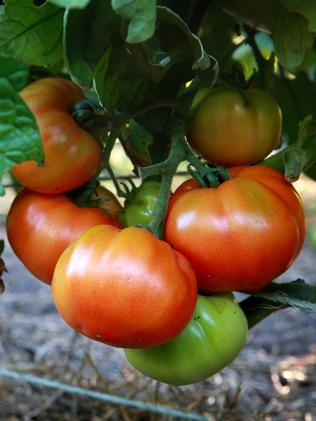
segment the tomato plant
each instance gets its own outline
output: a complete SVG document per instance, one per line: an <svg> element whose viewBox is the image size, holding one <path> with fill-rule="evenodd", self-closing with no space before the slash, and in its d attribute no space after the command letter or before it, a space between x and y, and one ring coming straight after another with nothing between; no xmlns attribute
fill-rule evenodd
<svg viewBox="0 0 316 421"><path fill-rule="evenodd" d="M274 149L280 145L281 125L281 111L278 105L271 95L260 89L249 89L245 94L245 99L239 92L225 88L214 88L198 103L188 124L187 138L192 147L206 159L216 164L228 166L241 165L248 165L257 163L263 159ZM248 99L249 104L245 103Z"/></svg>
<svg viewBox="0 0 316 421"><path fill-rule="evenodd" d="M41 167L33 161L26 161L13 167L12 171L17 180L25 186L34 191L47 194L55 194L69 191L83 184L93 176L99 166L101 158L101 148L95 139L87 132L78 126L71 116L71 107L77 102L83 99L83 92L72 82L64 79L52 78L44 78L30 84L20 94L34 114L39 128L44 149L45 159L45 164Z"/></svg>
<svg viewBox="0 0 316 421"><path fill-rule="evenodd" d="M219 371L235 359L245 344L247 337L247 321L244 314L231 293L208 296L199 295L197 303L191 320L177 337L165 344L155 347L140 349L129 349L125 351L128 361L136 368L145 374L157 380L174 385L189 384L203 380Z"/></svg>
<svg viewBox="0 0 316 421"><path fill-rule="evenodd" d="M157 201L159 195L160 187L160 182L153 180L145 180L141 185L130 193L127 198L125 202L123 211L121 213L120 219L124 226L127 226L141 224L148 224L152 217Z"/></svg>
<svg viewBox="0 0 316 421"><path fill-rule="evenodd" d="M50 284L57 261L64 250L87 229L96 225L105 224L109 224L120 227L118 220L108 215L103 209L86 207L80 207L70 201L66 195L42 195L24 188L16 197L10 209L6 224L8 239L15 253L33 275L45 283Z"/></svg>
<svg viewBox="0 0 316 421"><path fill-rule="evenodd" d="M225 363L211 356L209 360L186 330L197 300L197 290L209 292L247 291L250 296L241 303L251 327L276 309L292 306L316 310L315 288L300 281L283 285L271 281L290 266L302 247L305 231L304 214L299 197L290 184L304 172L315 179L316 152L315 13L310 1L275 0L259 5L249 1L132 1L73 0L21 1L6 0L0 8L0 128L0 179L10 171L26 188L16 199L9 214L7 225L8 237L17 255L36 276L50 284L54 270L53 295L57 308L68 324L86 336L112 345L137 349L126 352L140 369L152 376L176 383L196 381L219 369ZM226 365L238 352L244 337L240 327L240 341L229 335L231 317L216 318L212 340L222 339L231 345L230 352L219 347ZM159 346L173 347L171 342L184 344L197 359L192 359L195 369L189 374L185 349L178 348L168 356L173 365L170 376L161 360L160 350L146 362L138 349ZM199 298L198 308L211 306L210 314L215 315L214 302L226 303L222 313L237 304L228 296ZM129 194L121 181L124 160L142 185ZM191 175L193 179L183 184L170 198L172 185L177 171ZM105 178L110 178L119 200L100 188L91 198L92 190ZM118 229L118 215L126 225L142 224L142 229L134 227ZM114 168L119 158L121 169ZM6 188L0 184L0 196ZM123 147L117 156L117 146ZM269 153L280 146L275 154Z"/></svg>
<svg viewBox="0 0 316 421"><path fill-rule="evenodd" d="M53 298L60 314L71 327L90 338L118 347L148 347L166 342L179 334L191 318L197 299L197 291L195 275L189 263L180 253L173 251L167 243L158 239L146 230L134 227L129 227L122 230L108 225L93 227L66 249L58 261L54 274L52 285ZM159 267L156 263L159 258Z"/></svg>
<svg viewBox="0 0 316 421"><path fill-rule="evenodd" d="M301 249L305 235L304 212L299 197L290 183L286 182L281 174L269 167L254 166L252 167L235 167L229 170L231 178L215 188L200 188L198 184L190 182L192 190L187 192L184 185L173 199L166 222L165 238L169 243L186 256L192 264L197 275L200 291L221 292L237 290L246 291L259 291L288 268Z"/></svg>

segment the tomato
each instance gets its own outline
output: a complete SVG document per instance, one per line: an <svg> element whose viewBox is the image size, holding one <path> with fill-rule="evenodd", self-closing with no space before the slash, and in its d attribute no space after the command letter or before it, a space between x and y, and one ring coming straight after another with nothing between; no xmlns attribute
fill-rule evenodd
<svg viewBox="0 0 316 421"><path fill-rule="evenodd" d="M57 261L64 250L87 229L96 225L105 224L111 224L116 226L120 226L118 220L109 216L106 212L98 208L89 208L79 207L70 201L66 195L42 195L31 191L27 189L23 189L16 197L10 209L7 220L7 231L8 239L15 253L33 275L45 283L50 284Z"/></svg>
<svg viewBox="0 0 316 421"><path fill-rule="evenodd" d="M145 374L157 380L174 385L181 385L193 383L203 380L219 371L234 360L246 343L248 327L246 317L231 293L219 295L205 296L199 295L197 303L192 319L182 332L176 338L165 344L159 346L143 349L129 349L124 351L129 362L136 368Z"/></svg>
<svg viewBox="0 0 316 421"><path fill-rule="evenodd" d="M197 288L195 274L187 260L179 253L173 250L166 242L159 240L146 230L136 227L129 227L121 230L108 225L101 225L90 229L69 247L60 257L55 270L52 285L52 292L57 309L63 318L72 328L93 339L118 347L140 348L157 345L169 341L181 332L192 316L197 298Z"/></svg>
<svg viewBox="0 0 316 421"><path fill-rule="evenodd" d="M154 211L156 206L160 190L160 182L153 180L145 180L139 187L132 191L130 196L126 200L123 210L121 214L120 219L123 225L126 226L141 224L146 224L150 223Z"/></svg>
<svg viewBox="0 0 316 421"><path fill-rule="evenodd" d="M219 165L228 166L255 164L260 161L279 145L282 118L280 108L272 96L263 90L251 89L246 92L250 102L249 106L245 105L243 96L235 90L224 88L215 88L198 103L188 123L187 138L191 146L207 160Z"/></svg>
<svg viewBox="0 0 316 421"><path fill-rule="evenodd" d="M285 180L282 174L270 167L258 166L234 167L229 170L231 178L215 188L201 188L197 182L187 181L174 195L171 201L166 221L165 236L166 240L190 261L196 273L200 290L211 292L222 292L238 290L255 292L260 290L288 268L301 249L305 234L304 210L299 197L292 185ZM187 190L187 183L192 190Z"/></svg>
<svg viewBox="0 0 316 421"><path fill-rule="evenodd" d="M14 166L12 170L13 174L20 183L34 191L47 194L55 194L69 191L85 183L94 175L101 162L101 148L95 139L87 132L79 127L70 115L70 111L74 104L83 99L83 92L72 82L67 80L55 78L44 78L34 82L21 91L21 96L34 114L38 125L43 145L45 158L45 165L39 166L35 161L26 161Z"/></svg>

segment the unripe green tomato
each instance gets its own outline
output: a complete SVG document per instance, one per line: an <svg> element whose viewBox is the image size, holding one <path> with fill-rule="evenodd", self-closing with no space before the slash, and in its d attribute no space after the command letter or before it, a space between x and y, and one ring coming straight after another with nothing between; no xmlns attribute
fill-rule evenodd
<svg viewBox="0 0 316 421"><path fill-rule="evenodd" d="M127 198L122 211L120 215L120 221L124 226L128 226L142 224L148 224L151 220L154 210L156 206L160 190L160 182L153 180L145 180L139 187L132 191L131 196Z"/></svg>
<svg viewBox="0 0 316 421"><path fill-rule="evenodd" d="M176 338L165 344L154 347L142 349L125 349L125 354L129 362L137 369L146 375L160 381L175 385L182 385L197 382L205 379L219 371L232 362L237 356L246 343L248 328L246 317L232 294L227 293L208 296L198 296L198 301L191 321Z"/></svg>
<svg viewBox="0 0 316 421"><path fill-rule="evenodd" d="M244 93L248 97L249 104L245 104L245 98L236 90L225 88L213 88L204 98L205 90L201 93L202 101L197 93L195 103L197 103L188 122L187 137L189 144L205 159L216 164L226 166L251 165L261 161L274 149L280 145L281 126L282 120L281 111L276 101L268 92L258 89L250 89Z"/></svg>

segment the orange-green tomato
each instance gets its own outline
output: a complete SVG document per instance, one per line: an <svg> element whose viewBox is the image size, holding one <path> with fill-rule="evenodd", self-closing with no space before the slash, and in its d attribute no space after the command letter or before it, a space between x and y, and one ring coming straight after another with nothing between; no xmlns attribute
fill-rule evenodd
<svg viewBox="0 0 316 421"><path fill-rule="evenodd" d="M26 161L14 166L12 172L18 181L26 187L39 193L54 194L62 193L76 188L88 181L95 173L101 162L101 148L96 140L87 132L78 126L70 114L71 109L75 103L83 99L83 94L79 87L72 82L64 79L54 78L45 78L33 82L21 91L21 96L33 113L38 125L44 150L45 163L41 167L34 161Z"/></svg>
<svg viewBox="0 0 316 421"><path fill-rule="evenodd" d="M119 347L139 348L157 345L167 342L179 334L190 320L194 310L197 298L197 287L195 273L187 260L167 243L158 239L148 231L135 227L129 227L121 230L109 225L101 225L88 230L65 251L58 261L54 274L52 285L53 298L60 315L74 329L95 340Z"/></svg>
<svg viewBox="0 0 316 421"><path fill-rule="evenodd" d="M231 293L206 296L199 295L197 303L192 319L182 332L173 340L163 345L144 349L128 349L124 351L129 362L137 369L146 375L163 382L175 385L182 385L197 382L205 379L219 371L232 362L237 356L246 343L248 328L246 317Z"/></svg>
<svg viewBox="0 0 316 421"><path fill-rule="evenodd" d="M245 99L235 90L224 88L214 88L200 101L193 111L188 123L187 138L191 146L205 159L218 165L228 166L243 165L252 165L262 160L274 149L279 146L280 140L282 120L281 111L273 97L265 91L257 89L249 89L246 93L250 103L245 105Z"/></svg>
<svg viewBox="0 0 316 421"><path fill-rule="evenodd" d="M63 251L75 240L88 229L96 225L109 224L117 227L121 226L117 218L109 214L103 203L103 209L95 207L79 207L65 195L45 195L23 189L16 197L10 209L7 219L6 226L9 243L15 253L33 275L47 284L51 283L56 264ZM106 194L106 189L102 188L102 195ZM112 204L108 202L108 208Z"/></svg>

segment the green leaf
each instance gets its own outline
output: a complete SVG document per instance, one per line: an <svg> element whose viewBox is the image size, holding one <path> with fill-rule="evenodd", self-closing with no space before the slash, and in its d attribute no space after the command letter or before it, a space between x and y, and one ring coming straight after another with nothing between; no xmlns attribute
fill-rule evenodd
<svg viewBox="0 0 316 421"><path fill-rule="evenodd" d="M282 284L272 283L260 293L255 294L255 296L266 299L275 303L291 307L296 307L305 310L316 312L316 286L308 284L303 280L299 279L292 282Z"/></svg>
<svg viewBox="0 0 316 421"><path fill-rule="evenodd" d="M43 151L39 133L35 119L33 115L17 92L20 87L25 81L27 71L20 62L16 60L16 67L14 67L14 59L0 56L0 153L0 181L7 170L16 164L26 160L35 160L38 162L43 162ZM4 195L4 189L0 184L0 195Z"/></svg>
<svg viewBox="0 0 316 421"><path fill-rule="evenodd" d="M0 256L1 256L4 250L5 246L4 240L2 238L0 241Z"/></svg>
<svg viewBox="0 0 316 421"><path fill-rule="evenodd" d="M231 57L232 53L236 47L232 41L233 36L236 28L236 23L234 19L226 14L222 9L221 0L216 0L211 3L206 12L200 27L200 37L203 44L207 51L218 61L221 68L222 69L231 64Z"/></svg>
<svg viewBox="0 0 316 421"><path fill-rule="evenodd" d="M108 111L112 112L116 109L121 111L125 111L131 108L134 108L144 102L150 90L149 81L145 74L145 70L137 65L134 55L127 53L129 52L123 44L114 48L110 48L106 51L99 64L95 72L94 86L99 97L101 103Z"/></svg>
<svg viewBox="0 0 316 421"><path fill-rule="evenodd" d="M295 79L291 80L285 78L277 77L275 78L272 90L272 94L279 104L281 108L283 117L282 128L283 135L285 134L287 139L290 144L296 141L299 122L305 118L306 116L310 114L316 119L316 87L315 83L311 82L305 73L301 72Z"/></svg>
<svg viewBox="0 0 316 421"><path fill-rule="evenodd" d="M41 66L52 66L58 64L63 60L62 49L62 34L63 10L47 3L37 8L31 0L7 0L0 10L0 52L9 54L21 59L29 64Z"/></svg>
<svg viewBox="0 0 316 421"><path fill-rule="evenodd" d="M188 45L187 50L183 48L184 39L183 39L181 47L178 44L178 49L183 51L173 51L173 55L180 55L182 60L184 58L181 54L193 54L192 70L204 70L210 67L211 63L210 58L204 49L202 44L200 38L193 33L189 28L185 22L176 14L172 10L162 6L157 7L158 13L158 22L160 26L166 24L175 29L177 28L180 32L182 36L186 38L186 41ZM171 45L174 44L172 39L167 38L167 42L170 42ZM216 62L215 58L212 57L213 62Z"/></svg>
<svg viewBox="0 0 316 421"><path fill-rule="evenodd" d="M289 70L295 70L303 61L307 51L313 46L313 34L308 29L308 22L303 16L292 13L285 9L286 8L278 8L274 21L272 37L274 42L277 56L282 65Z"/></svg>
<svg viewBox="0 0 316 421"><path fill-rule="evenodd" d="M65 14L64 27L64 35L65 59L67 68L72 78L79 86L84 87L91 88L95 70L104 54L109 48L121 42L120 29L120 19L114 12L109 1L99 0L92 0L85 10L67 10Z"/></svg>
<svg viewBox="0 0 316 421"><path fill-rule="evenodd" d="M24 88L27 84L29 80L29 66L25 63L15 58L11 57L3 56L0 53L0 64L1 62L0 71L0 78L7 78L9 82L12 86L15 92L18 92Z"/></svg>
<svg viewBox="0 0 316 421"><path fill-rule="evenodd" d="M295 307L304 310L316 312L316 286L308 284L303 280L300 279L292 282L280 284L274 283L271 284L260 293L254 294L240 303L241 307L245 313L248 320L249 329L266 317L278 310L290 307Z"/></svg>
<svg viewBox="0 0 316 421"><path fill-rule="evenodd" d="M115 12L122 17L129 20L130 22L128 26L127 42L132 43L138 43L143 42L151 38L155 30L156 16L156 0L111 0L112 7Z"/></svg>
<svg viewBox="0 0 316 421"><path fill-rule="evenodd" d="M136 159L138 163L143 166L151 164L152 162L150 154L150 147L154 141L153 137L143 126L136 122L137 121L132 120L129 125L122 130L122 133L125 143L129 155L133 161L133 163Z"/></svg>
<svg viewBox="0 0 316 421"><path fill-rule="evenodd" d="M70 8L75 8L82 9L86 7L90 1L91 0L47 0L51 3L56 5L57 6L72 9Z"/></svg>
<svg viewBox="0 0 316 421"><path fill-rule="evenodd" d="M316 13L315 0L281 0L282 4L289 10L293 12L299 13L305 17L308 20L309 30L313 32L316 32Z"/></svg>
<svg viewBox="0 0 316 421"><path fill-rule="evenodd" d="M236 19L258 29L270 32L275 46L276 54L281 65L290 71L294 71L302 62L313 43L313 34L309 31L308 22L303 15L290 11L282 5L281 1L268 0L261 2L260 7L252 0L223 0L224 10Z"/></svg>

